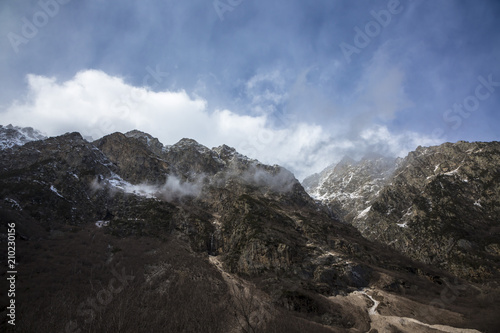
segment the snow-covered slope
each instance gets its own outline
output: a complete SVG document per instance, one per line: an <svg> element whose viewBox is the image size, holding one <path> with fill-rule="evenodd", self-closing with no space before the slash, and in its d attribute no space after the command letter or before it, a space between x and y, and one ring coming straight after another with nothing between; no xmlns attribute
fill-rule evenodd
<svg viewBox="0 0 500 333"><path fill-rule="evenodd" d="M371 202L386 183L387 179L392 175L400 160L399 159L389 158L377 155L363 157L360 161L356 161L348 157L344 157L338 164L330 166L320 173L304 179L303 185L307 192L314 198L329 206L337 215L349 222L353 222L359 215L364 216L363 212L367 210Z"/></svg>
<svg viewBox="0 0 500 333"><path fill-rule="evenodd" d="M480 280L494 276L500 272L493 262L500 257L499 233L498 222L500 218L500 142L468 142L460 141L456 143L447 143L433 147L419 147L402 160L392 160L381 158L369 158L356 163L347 158L337 165L304 180L304 186L310 194L332 209L338 216L354 226L366 237L386 244L418 261L438 266L464 278Z"/></svg>
<svg viewBox="0 0 500 333"><path fill-rule="evenodd" d="M11 148L17 145L21 146L28 142L33 141L46 139L46 137L38 131L30 127L26 127L24 128L10 125L4 126L0 125L0 150Z"/></svg>

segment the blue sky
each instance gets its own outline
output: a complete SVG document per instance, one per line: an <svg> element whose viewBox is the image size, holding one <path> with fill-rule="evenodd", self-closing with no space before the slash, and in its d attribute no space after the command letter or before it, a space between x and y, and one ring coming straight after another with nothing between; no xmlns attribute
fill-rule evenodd
<svg viewBox="0 0 500 333"><path fill-rule="evenodd" d="M402 156L419 145L431 145L457 140L480 141L499 140L500 114L500 1L425 1L387 0L381 1L215 0L168 1L42 0L38 1L1 1L0 6L0 123L36 127L50 136L76 130L95 139L109 133L137 128L158 137L164 144L172 144L184 137L193 138L210 147L225 143L252 157L267 163L284 165L300 179L348 155L359 157L368 152Z"/></svg>

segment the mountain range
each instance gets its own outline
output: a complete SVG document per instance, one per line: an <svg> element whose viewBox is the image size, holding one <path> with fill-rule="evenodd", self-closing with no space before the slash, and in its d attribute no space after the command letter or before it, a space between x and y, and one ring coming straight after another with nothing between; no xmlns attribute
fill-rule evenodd
<svg viewBox="0 0 500 333"><path fill-rule="evenodd" d="M343 332L495 332L500 325L497 313L500 308L499 195L499 143L448 143L436 147L418 148L402 160L373 155L357 161L347 158L300 183L291 172L282 167L262 164L225 145L210 149L188 138L167 147L149 134L136 130L126 133L113 133L90 143L77 132L47 138L35 130L10 126L0 127L0 211L2 243L7 243L8 225L15 223L17 284L16 289L17 332L29 332ZM5 319L0 327L11 329ZM8 303L2 298L2 310Z"/></svg>

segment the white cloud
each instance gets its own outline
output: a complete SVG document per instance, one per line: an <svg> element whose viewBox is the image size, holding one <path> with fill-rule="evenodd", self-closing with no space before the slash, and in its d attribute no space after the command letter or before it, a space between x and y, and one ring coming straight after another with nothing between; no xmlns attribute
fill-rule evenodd
<svg viewBox="0 0 500 333"><path fill-rule="evenodd" d="M54 78L32 75L28 76L29 91L25 100L15 102L1 115L2 123L34 127L52 136L74 131L96 138L117 131L124 132L134 129L145 131L158 138L163 144L172 144L185 137L192 138L209 147L227 144L236 148L239 152L268 164L279 164L288 168L300 179L325 167L346 154L353 155L377 149L388 154L402 155L418 145L433 144L431 140L413 133L393 134L385 127L365 127L355 139L345 140L347 132L340 123L333 132L331 126L327 132L322 126L295 121L287 122L287 127L275 128L266 115L252 116L239 114L229 110L209 110L206 101L199 97L191 97L184 91L164 91L156 92L143 87L133 87L121 79L96 70L87 70L78 73L71 79L65 82L59 82ZM270 79L280 82L274 73ZM249 83L250 86L267 77Z"/></svg>
<svg viewBox="0 0 500 333"><path fill-rule="evenodd" d="M409 151L413 150L418 146L430 146L442 143L435 138L413 132L407 132L396 134L392 133L384 126L374 126L363 131L360 136L360 141L367 143L367 151L375 151L390 156L395 156L404 157Z"/></svg>
<svg viewBox="0 0 500 333"><path fill-rule="evenodd" d="M111 190L112 195L118 191L119 191L149 198L160 198L170 202L188 196L197 197L201 194L203 182L205 176L201 174L193 181L182 181L174 175L169 175L164 185L143 183L139 184L132 184L122 179L119 175L113 174L110 178L98 182L96 178L91 184L91 186L94 191L103 189L107 187Z"/></svg>

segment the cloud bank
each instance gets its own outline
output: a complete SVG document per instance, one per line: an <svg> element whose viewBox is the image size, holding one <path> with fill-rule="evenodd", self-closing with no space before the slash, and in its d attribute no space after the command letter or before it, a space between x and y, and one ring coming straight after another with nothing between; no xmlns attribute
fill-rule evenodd
<svg viewBox="0 0 500 333"><path fill-rule="evenodd" d="M27 75L28 92L23 100L17 100L2 113L2 123L23 126L32 126L51 136L58 135L71 131L77 131L94 139L116 131L124 132L134 129L145 131L158 138L164 144L172 144L185 137L192 138L209 147L225 144L235 147L240 153L268 164L280 164L292 171L299 180L341 159L345 154L356 156L374 150L385 154L402 156L419 145L429 145L440 143L413 132L393 133L383 125L359 121L357 131L352 131L352 124L343 123L327 128L317 124L292 119L279 126L274 125L276 121L266 112L253 115L242 115L237 110L217 109L211 110L206 99L190 96L185 90L171 91L154 91L146 87L140 87L129 84L122 78L113 76L99 70L84 70L65 82L60 82L55 78L33 75ZM363 117L363 108L374 98L380 107L382 117L392 117L398 108L409 103L403 94L397 94L397 102L391 102L390 96L382 95L372 88L359 87L362 107L357 109L359 117ZM403 74L395 68L382 84L392 87L401 83ZM283 96L269 93L261 98L282 103ZM247 88L253 90L260 80L248 81ZM271 73L271 80L280 80L276 73Z"/></svg>

